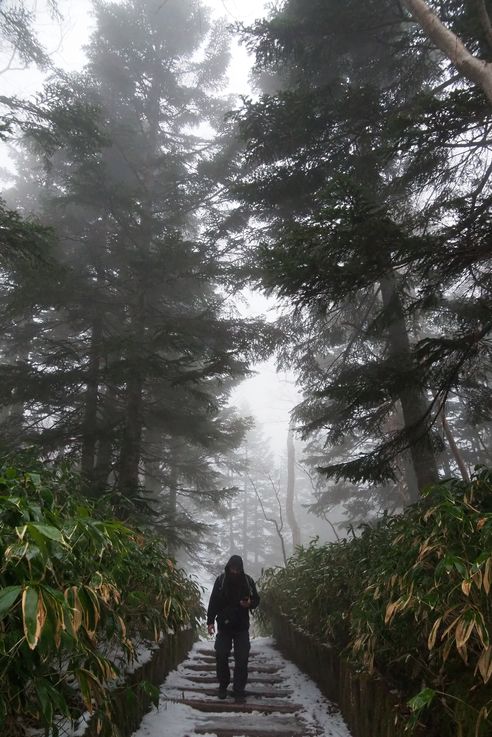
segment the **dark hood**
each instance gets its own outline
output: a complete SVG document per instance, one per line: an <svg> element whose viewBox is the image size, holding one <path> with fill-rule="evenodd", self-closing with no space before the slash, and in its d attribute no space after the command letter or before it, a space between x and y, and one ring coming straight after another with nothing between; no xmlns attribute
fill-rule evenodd
<svg viewBox="0 0 492 737"><path fill-rule="evenodd" d="M237 555L233 555L226 564L225 570L228 574L230 566L236 568L241 572L239 573L244 573L244 568L243 561L241 557Z"/></svg>

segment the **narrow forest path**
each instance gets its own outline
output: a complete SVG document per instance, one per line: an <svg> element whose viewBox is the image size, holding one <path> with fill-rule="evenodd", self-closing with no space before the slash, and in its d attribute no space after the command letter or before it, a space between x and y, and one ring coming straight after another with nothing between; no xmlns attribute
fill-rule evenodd
<svg viewBox="0 0 492 737"><path fill-rule="evenodd" d="M213 642L196 642L186 661L168 675L160 690L159 708L147 714L133 737L190 737L194 735L214 735L224 737L351 737L349 732L337 708L324 697L315 684L294 665L280 654L270 638L254 638L252 642L246 703L236 704L230 696L224 701L218 700Z"/></svg>

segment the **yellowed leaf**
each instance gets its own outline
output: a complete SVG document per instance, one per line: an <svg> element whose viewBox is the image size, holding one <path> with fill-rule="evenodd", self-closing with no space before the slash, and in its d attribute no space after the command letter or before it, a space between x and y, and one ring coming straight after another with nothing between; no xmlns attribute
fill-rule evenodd
<svg viewBox="0 0 492 737"><path fill-rule="evenodd" d="M461 584L461 588L463 592L468 597L471 589L471 580L467 579L464 579Z"/></svg>
<svg viewBox="0 0 492 737"><path fill-rule="evenodd" d="M481 569L477 569L473 574L471 577L472 581L476 586L479 590L481 589L483 580L483 577Z"/></svg>
<svg viewBox="0 0 492 737"><path fill-rule="evenodd" d="M443 649L442 654L442 658L445 663L447 659L451 650L453 643L453 639L449 638L446 642Z"/></svg>
<svg viewBox="0 0 492 737"><path fill-rule="evenodd" d="M127 632L126 625L124 621L120 615L117 615L117 618L119 622L123 638L126 639L126 634Z"/></svg>
<svg viewBox="0 0 492 737"><path fill-rule="evenodd" d="M398 600L396 601L391 603L387 605L385 616L385 624L389 624L394 616L400 605L400 601Z"/></svg>
<svg viewBox="0 0 492 737"><path fill-rule="evenodd" d="M46 607L44 603L43 597L41 591L38 600L38 605L36 619L36 639L39 639L45 623L46 621L47 612Z"/></svg>
<svg viewBox="0 0 492 737"><path fill-rule="evenodd" d="M484 649L477 663L477 667L485 684L488 682L492 675L492 646L489 646L485 649Z"/></svg>
<svg viewBox="0 0 492 737"><path fill-rule="evenodd" d="M25 525L21 527L16 527L16 532L18 537L22 542L27 530L27 525Z"/></svg>
<svg viewBox="0 0 492 737"><path fill-rule="evenodd" d="M463 618L461 618L456 627L455 636L456 647L458 652L464 661L467 662L468 654L466 644L475 626L475 622L473 619L468 622Z"/></svg>
<svg viewBox="0 0 492 737"><path fill-rule="evenodd" d="M431 538L427 538L421 545L419 550L419 554L418 555L417 560L422 560L428 552L432 551L435 546L429 544Z"/></svg>
<svg viewBox="0 0 492 737"><path fill-rule="evenodd" d="M429 635L428 640L428 650L432 650L435 644L436 639L438 630L441 623L441 617L439 617L434 623Z"/></svg>
<svg viewBox="0 0 492 737"><path fill-rule="evenodd" d="M172 602L172 600L169 596L165 601L163 606L163 610L164 618L167 619L169 615Z"/></svg>
<svg viewBox="0 0 492 737"><path fill-rule="evenodd" d="M456 647L459 654L466 665L468 662L468 652L466 644L464 644Z"/></svg>
<svg viewBox="0 0 492 737"><path fill-rule="evenodd" d="M64 593L65 598L70 607L71 619L71 624L74 634L76 634L82 625L83 615L82 607L78 595L78 590L77 586L71 586Z"/></svg>
<svg viewBox="0 0 492 737"><path fill-rule="evenodd" d="M475 737L479 737L481 733L481 725L482 721L487 719L489 713L488 709L484 706L483 705L479 712L477 720L475 726Z"/></svg>
<svg viewBox="0 0 492 737"><path fill-rule="evenodd" d="M485 564L483 576L483 586L485 591L488 596L491 588L492 578L492 557L489 557Z"/></svg>

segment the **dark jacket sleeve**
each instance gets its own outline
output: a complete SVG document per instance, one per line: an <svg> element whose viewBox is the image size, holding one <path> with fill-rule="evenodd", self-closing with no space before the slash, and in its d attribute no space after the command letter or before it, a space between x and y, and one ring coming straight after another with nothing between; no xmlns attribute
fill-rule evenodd
<svg viewBox="0 0 492 737"><path fill-rule="evenodd" d="M212 592L210 598L207 613L207 625L214 623L216 615L219 611L221 606L220 583L220 575L215 581Z"/></svg>
<svg viewBox="0 0 492 737"><path fill-rule="evenodd" d="M250 609L254 609L257 608L260 602L260 598L254 581L251 577L248 576L248 580L251 591L251 598Z"/></svg>

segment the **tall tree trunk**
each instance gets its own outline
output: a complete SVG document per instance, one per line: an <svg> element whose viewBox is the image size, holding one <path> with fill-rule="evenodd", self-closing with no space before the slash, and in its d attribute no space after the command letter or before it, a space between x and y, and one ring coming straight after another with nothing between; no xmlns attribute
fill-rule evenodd
<svg viewBox="0 0 492 737"><path fill-rule="evenodd" d="M245 483L243 494L242 534L242 555L245 566L246 565L248 553L248 496L247 487Z"/></svg>
<svg viewBox="0 0 492 737"><path fill-rule="evenodd" d="M417 502L420 496L419 489L411 455L407 448L400 455L407 492L404 504L406 506ZM404 427L404 422L403 413L400 400L395 404L395 411L392 417L395 421L390 423L390 429L400 432Z"/></svg>
<svg viewBox="0 0 492 737"><path fill-rule="evenodd" d="M115 387L109 386L102 395L100 403L101 415L98 436L96 458L93 473L93 479L92 488L95 495L99 494L107 487L110 475L113 469L113 450L117 409L117 392Z"/></svg>
<svg viewBox="0 0 492 737"><path fill-rule="evenodd" d="M102 319L98 314L93 321L86 384L84 415L82 425L81 474L90 483L93 475L95 460L97 433L97 424L98 401L101 355L102 328L103 329Z"/></svg>
<svg viewBox="0 0 492 737"><path fill-rule="evenodd" d="M255 497L254 514L254 563L258 565L259 555L260 538L259 531L259 506L258 501Z"/></svg>
<svg viewBox="0 0 492 737"><path fill-rule="evenodd" d="M472 54L457 35L445 26L438 16L424 0L401 0L422 28L426 35L445 56L451 61L462 76L481 87L489 102L492 103L492 64ZM478 16L490 45L492 41L492 31L490 18L483 0L477 0Z"/></svg>
<svg viewBox="0 0 492 737"><path fill-rule="evenodd" d="M14 386L10 393L10 401L4 406L1 419L4 426L2 430L2 444L9 451L19 448L22 442L24 431L24 422L25 404L20 386ZM28 314L17 327L15 350L12 356L5 356L6 363L12 361L16 366L28 364L30 351L33 337L36 331L32 314Z"/></svg>
<svg viewBox="0 0 492 737"><path fill-rule="evenodd" d="M142 173L141 208L141 219L138 237L142 265L135 275L136 296L135 312L132 318L132 343L129 349L129 364L130 374L127 384L127 402L125 426L121 447L119 467L119 488L122 493L134 491L138 488L142 443L143 417L143 393L145 381L146 342L145 337L147 325L147 258L151 251L153 234L154 206L153 202L155 181L155 158L159 153L158 135L159 129L161 91L159 85L159 68L160 60L155 59L156 68L151 80L150 88L144 104L146 117L148 124L146 162Z"/></svg>
<svg viewBox="0 0 492 737"><path fill-rule="evenodd" d="M228 504L229 512L229 558L233 555L235 551L235 546L234 525L234 513L233 515L234 508L231 500Z"/></svg>
<svg viewBox="0 0 492 737"><path fill-rule="evenodd" d="M442 421L444 433L449 445L452 454L459 468L463 481L470 483L470 476L462 455L454 438L446 418L445 410L445 406L443 406L442 413Z"/></svg>
<svg viewBox="0 0 492 737"><path fill-rule="evenodd" d="M134 311L132 322L131 342L128 351L128 358L126 392L126 406L123 435L121 443L118 471L119 471L118 488L123 495L135 493L139 485L139 473L143 426L143 401L146 322L145 318L146 302L143 280L141 278L137 284L136 305Z"/></svg>
<svg viewBox="0 0 492 737"><path fill-rule="evenodd" d="M135 493L139 485L139 469L141 453L141 442L143 422L142 412L143 408L142 394L143 390L143 381L139 370L135 375L131 376L127 384L127 394L125 423L118 466L119 472L118 487L122 494Z"/></svg>
<svg viewBox="0 0 492 737"><path fill-rule="evenodd" d="M399 397L402 409L405 429L408 437L409 448L417 482L420 492L426 486L438 482L439 476L430 434L430 422L427 414L428 406L422 388L409 378L399 391ZM388 318L388 333L390 354L404 375L406 370L412 370L413 362L402 303L398 292L396 278L391 268L380 282L383 305Z"/></svg>
<svg viewBox="0 0 492 737"><path fill-rule="evenodd" d="M287 440L287 484L286 507L286 514L288 523L291 530L293 547L294 549L301 544L301 539L299 526L296 518L294 509L295 489L295 449L293 432L291 424L289 426Z"/></svg>
<svg viewBox="0 0 492 737"><path fill-rule="evenodd" d="M168 526L176 535L177 509L178 477L177 467L172 452L171 455L171 465L169 481L168 508ZM172 536L168 543L168 549L171 554L175 555L176 551L176 543Z"/></svg>
<svg viewBox="0 0 492 737"><path fill-rule="evenodd" d="M146 428L143 439L143 444L145 456L144 459L144 484L146 492L150 492L152 499L156 501L162 499L163 486L160 459L162 455L162 451L163 439L161 431L155 427Z"/></svg>

